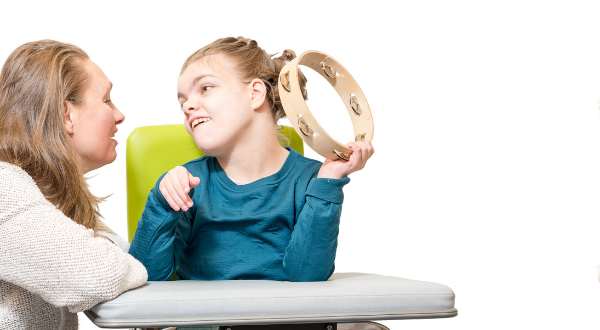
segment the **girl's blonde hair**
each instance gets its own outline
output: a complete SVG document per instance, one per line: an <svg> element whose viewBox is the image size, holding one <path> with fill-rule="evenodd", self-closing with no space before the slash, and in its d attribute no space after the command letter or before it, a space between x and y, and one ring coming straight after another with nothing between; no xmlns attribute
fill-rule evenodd
<svg viewBox="0 0 600 330"><path fill-rule="evenodd" d="M250 82L253 79L257 78L262 80L267 89L267 95L266 100L272 109L273 117L275 123L286 116L279 97L278 84L279 73L286 63L295 58L296 54L291 50L285 50L280 57L273 58L276 54L270 55L260 48L255 40L240 37L236 38L232 37L228 37L219 39L191 54L184 63L181 70L181 75L186 70L188 66L204 56L220 54L235 62L236 72L242 81ZM307 81L302 72L299 72L299 81L303 97L307 99L306 83Z"/></svg>
<svg viewBox="0 0 600 330"><path fill-rule="evenodd" d="M83 171L82 160L77 153L71 138L64 127L65 105L66 100L77 105L83 104L84 94L90 83L91 77L85 66L90 57L77 46L51 40L43 40L24 44L12 52L6 61L0 74L0 160L20 167L31 176L45 197L61 211L74 221L88 228L93 229L99 216L98 203L104 200L91 194Z"/></svg>

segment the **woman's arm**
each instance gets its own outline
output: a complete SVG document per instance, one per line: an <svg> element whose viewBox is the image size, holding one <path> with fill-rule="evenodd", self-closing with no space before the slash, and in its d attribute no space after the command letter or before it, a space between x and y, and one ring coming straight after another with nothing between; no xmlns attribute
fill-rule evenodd
<svg viewBox="0 0 600 330"><path fill-rule="evenodd" d="M95 236L100 236L106 238L120 248L123 252L128 252L130 244L124 239L119 236L111 229L99 219L96 222L94 229Z"/></svg>
<svg viewBox="0 0 600 330"><path fill-rule="evenodd" d="M94 231L75 223L46 200L29 175L18 167L4 163L0 165L0 234L2 240L0 247L0 279L21 287L40 296L46 301L58 307L67 306L71 312L78 312L88 309L101 302L113 299L123 292L141 285L147 281L147 272L139 262L113 244L101 238L94 238Z"/></svg>

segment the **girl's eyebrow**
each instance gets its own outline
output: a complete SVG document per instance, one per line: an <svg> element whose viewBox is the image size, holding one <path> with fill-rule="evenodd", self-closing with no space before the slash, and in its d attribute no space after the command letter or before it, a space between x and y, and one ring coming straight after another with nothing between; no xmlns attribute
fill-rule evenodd
<svg viewBox="0 0 600 330"><path fill-rule="evenodd" d="M206 77L216 77L215 75L209 74L202 74L194 78L194 79L191 84L192 86L196 84L202 79Z"/></svg>
<svg viewBox="0 0 600 330"><path fill-rule="evenodd" d="M215 75L209 74L201 74L192 80L191 85L193 86L197 84L200 80L206 77L216 77ZM185 95L181 94L183 93L178 92L177 97L178 99L183 98L185 98Z"/></svg>

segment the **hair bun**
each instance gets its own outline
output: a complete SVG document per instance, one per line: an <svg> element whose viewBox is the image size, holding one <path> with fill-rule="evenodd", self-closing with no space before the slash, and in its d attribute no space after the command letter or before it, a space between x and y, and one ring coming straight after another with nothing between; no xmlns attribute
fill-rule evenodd
<svg viewBox="0 0 600 330"><path fill-rule="evenodd" d="M296 57L296 55L294 51L287 49L283 51L282 55L273 59L273 63L275 64L275 70L278 74L284 66Z"/></svg>

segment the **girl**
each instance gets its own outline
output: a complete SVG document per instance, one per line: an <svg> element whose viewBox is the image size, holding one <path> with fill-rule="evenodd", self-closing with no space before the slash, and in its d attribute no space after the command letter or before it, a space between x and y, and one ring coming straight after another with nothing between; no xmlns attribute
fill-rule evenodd
<svg viewBox="0 0 600 330"><path fill-rule="evenodd" d="M147 267L150 280L169 280L176 270L179 279L206 280L254 279L289 281L324 281L333 273L339 223L343 198L342 187L350 181L346 176L363 168L374 151L369 142L348 143L354 152L349 161L327 161L323 163L303 157L292 149L280 145L275 127L279 119L285 116L279 97L277 82L279 70L296 55L288 49L280 57L273 59L252 40L240 37L219 39L194 53L184 62L178 82L178 98L185 116L184 125L200 149L207 155L171 170L160 178L151 192L131 245L130 253ZM306 99L306 79L302 76L300 82Z"/></svg>

